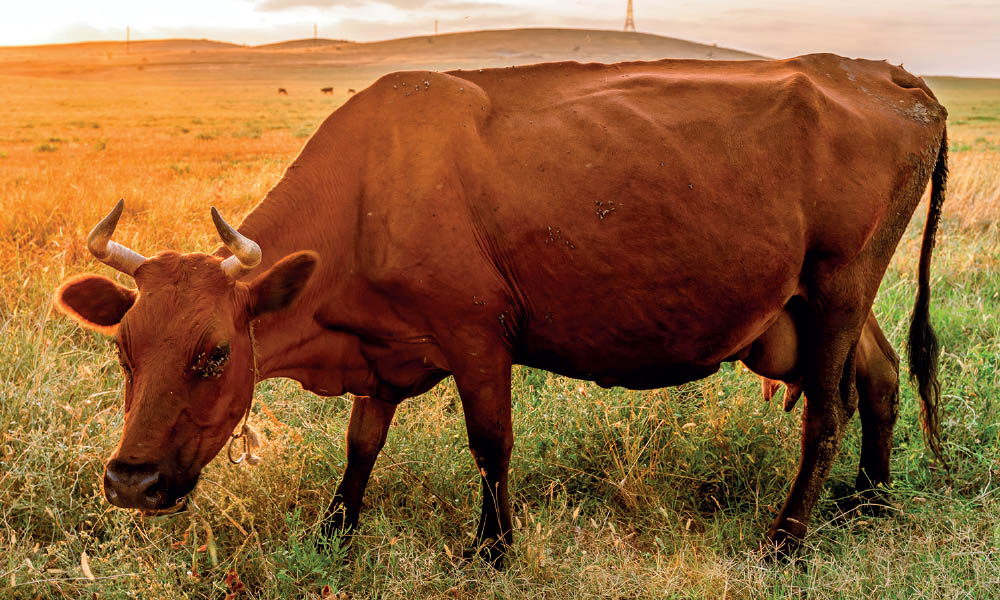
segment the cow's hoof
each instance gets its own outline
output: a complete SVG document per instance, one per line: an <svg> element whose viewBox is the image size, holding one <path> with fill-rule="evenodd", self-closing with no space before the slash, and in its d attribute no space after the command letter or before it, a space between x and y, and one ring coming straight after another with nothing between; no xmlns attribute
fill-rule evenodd
<svg viewBox="0 0 1000 600"><path fill-rule="evenodd" d="M777 521L772 525L768 535L768 546L771 552L774 557L783 559L792 556L798 551L805 536L806 530L805 524L793 519L785 519Z"/></svg>
<svg viewBox="0 0 1000 600"><path fill-rule="evenodd" d="M478 542L475 547L464 549L462 556L463 560L470 562L474 562L478 558L482 560L491 566L496 569L503 569L507 545L492 539L489 539Z"/></svg>
<svg viewBox="0 0 1000 600"><path fill-rule="evenodd" d="M884 485L881 484L875 487L871 487L859 488L855 496L857 504L856 508L859 513L869 516L884 516L889 508L891 508L890 493L889 489Z"/></svg>
<svg viewBox="0 0 1000 600"><path fill-rule="evenodd" d="M341 503L330 507L326 513L320 527L320 531L323 536L328 539L338 536L345 542L349 541L351 535L357 524L357 519L350 519L346 514L345 508Z"/></svg>

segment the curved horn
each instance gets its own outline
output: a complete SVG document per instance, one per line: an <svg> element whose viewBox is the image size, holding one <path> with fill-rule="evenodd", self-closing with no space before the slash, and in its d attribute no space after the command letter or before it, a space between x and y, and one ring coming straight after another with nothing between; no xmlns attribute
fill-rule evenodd
<svg viewBox="0 0 1000 600"><path fill-rule="evenodd" d="M87 246L91 253L100 261L128 275L133 276L137 268L147 259L130 249L111 240L124 206L124 200L120 199L111 212L92 229L88 237Z"/></svg>
<svg viewBox="0 0 1000 600"><path fill-rule="evenodd" d="M237 277L247 270L257 266L261 262L262 252L257 243L241 234L223 219L217 209L213 206L211 210L212 217L217 230L226 247L232 252L233 256L226 258L221 265L224 272L232 277Z"/></svg>

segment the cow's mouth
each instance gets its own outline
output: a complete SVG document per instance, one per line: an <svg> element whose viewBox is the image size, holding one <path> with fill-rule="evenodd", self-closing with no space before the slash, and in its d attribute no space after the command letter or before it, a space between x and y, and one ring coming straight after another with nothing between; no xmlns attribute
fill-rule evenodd
<svg viewBox="0 0 1000 600"><path fill-rule="evenodd" d="M184 495L177 499L174 505L170 507L162 509L141 509L140 512L145 516L165 516L175 514L186 510L188 502L188 496Z"/></svg>

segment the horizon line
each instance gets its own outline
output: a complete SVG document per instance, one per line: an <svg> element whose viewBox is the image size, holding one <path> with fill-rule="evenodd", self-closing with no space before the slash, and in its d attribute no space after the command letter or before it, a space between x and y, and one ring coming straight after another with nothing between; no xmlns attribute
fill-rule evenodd
<svg viewBox="0 0 1000 600"><path fill-rule="evenodd" d="M365 41L336 38L312 37L297 38L266 42L258 44L249 44L204 37L176 37L133 39L97 39L68 42L36 43L0 45L0 49L63 47L78 45L117 44L138 44L156 42L185 41L207 42L231 46L234 48L257 49L286 43L317 41L358 45L375 44L409 39L443 37L481 33L511 31L569 31L611 33L622 35L647 36L671 40L743 53L764 60L780 60L793 57L776 58L749 51L713 43L708 43L643 31L624 31L620 29L600 29L573 27L501 27L494 28L394 37ZM920 77L948 77L966 79L1000 80L1000 76L937 74L921 74ZM665 60L672 57L664 55ZM796 55L800 56L811 53Z"/></svg>

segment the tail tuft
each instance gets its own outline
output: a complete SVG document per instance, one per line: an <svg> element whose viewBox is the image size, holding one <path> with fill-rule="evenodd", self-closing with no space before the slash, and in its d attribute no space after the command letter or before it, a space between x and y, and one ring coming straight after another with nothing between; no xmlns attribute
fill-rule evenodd
<svg viewBox="0 0 1000 600"><path fill-rule="evenodd" d="M925 439L933 454L948 471L948 465L943 452L940 429L940 383L937 377L937 369L940 350L938 340L929 320L930 288L930 265L946 189L948 170L948 143L946 129L942 135L941 145L932 177L931 195L922 240L918 272L918 289L911 320L908 343L910 375L912 379L916 379L922 407L922 419Z"/></svg>

